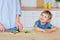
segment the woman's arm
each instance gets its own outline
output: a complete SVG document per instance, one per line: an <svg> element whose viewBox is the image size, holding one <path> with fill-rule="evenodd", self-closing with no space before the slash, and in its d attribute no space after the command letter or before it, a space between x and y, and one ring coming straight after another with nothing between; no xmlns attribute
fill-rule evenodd
<svg viewBox="0 0 60 40"><path fill-rule="evenodd" d="M1 23L0 24L0 30L2 31L6 30L5 29Z"/></svg>
<svg viewBox="0 0 60 40"><path fill-rule="evenodd" d="M20 15L18 13L16 16L16 21L19 22L20 22Z"/></svg>
<svg viewBox="0 0 60 40"><path fill-rule="evenodd" d="M20 15L18 13L16 16L16 25L17 29L19 29L20 33L23 29L23 26L20 21Z"/></svg>

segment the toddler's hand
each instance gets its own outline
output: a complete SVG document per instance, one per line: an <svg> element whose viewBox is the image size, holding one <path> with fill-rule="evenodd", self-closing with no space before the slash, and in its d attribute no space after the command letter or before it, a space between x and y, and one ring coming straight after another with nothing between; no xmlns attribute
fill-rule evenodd
<svg viewBox="0 0 60 40"><path fill-rule="evenodd" d="M51 33L52 32L51 29L46 29L45 32L47 33Z"/></svg>

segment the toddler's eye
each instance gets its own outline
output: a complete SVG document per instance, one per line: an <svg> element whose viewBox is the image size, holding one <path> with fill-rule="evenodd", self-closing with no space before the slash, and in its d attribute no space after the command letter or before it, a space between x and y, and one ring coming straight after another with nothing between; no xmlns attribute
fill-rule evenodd
<svg viewBox="0 0 60 40"><path fill-rule="evenodd" d="M45 18L47 18L46 15Z"/></svg>
<svg viewBox="0 0 60 40"><path fill-rule="evenodd" d="M42 14L41 16L43 16Z"/></svg>

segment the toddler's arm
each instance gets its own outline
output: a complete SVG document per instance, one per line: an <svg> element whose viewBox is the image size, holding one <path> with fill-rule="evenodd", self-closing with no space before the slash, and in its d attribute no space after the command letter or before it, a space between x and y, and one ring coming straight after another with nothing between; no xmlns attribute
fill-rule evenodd
<svg viewBox="0 0 60 40"><path fill-rule="evenodd" d="M48 33L52 33L50 32L56 31L57 28L54 26L53 25L51 29L48 29L44 30Z"/></svg>
<svg viewBox="0 0 60 40"><path fill-rule="evenodd" d="M37 27L37 25L34 25L34 30L36 31L45 32L45 30Z"/></svg>

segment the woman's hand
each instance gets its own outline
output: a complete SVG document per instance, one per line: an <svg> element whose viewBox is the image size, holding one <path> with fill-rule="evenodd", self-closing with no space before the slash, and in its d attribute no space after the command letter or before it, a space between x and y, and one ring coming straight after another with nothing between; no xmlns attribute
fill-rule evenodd
<svg viewBox="0 0 60 40"><path fill-rule="evenodd" d="M4 28L2 24L0 24L0 30L3 31L4 31L5 28Z"/></svg>
<svg viewBox="0 0 60 40"><path fill-rule="evenodd" d="M17 30L18 28L21 33L23 29L23 26L20 22L20 15L18 13L16 16L16 24Z"/></svg>
<svg viewBox="0 0 60 40"><path fill-rule="evenodd" d="M23 29L23 26L20 22L16 22L16 23L17 30L18 28L21 33Z"/></svg>

